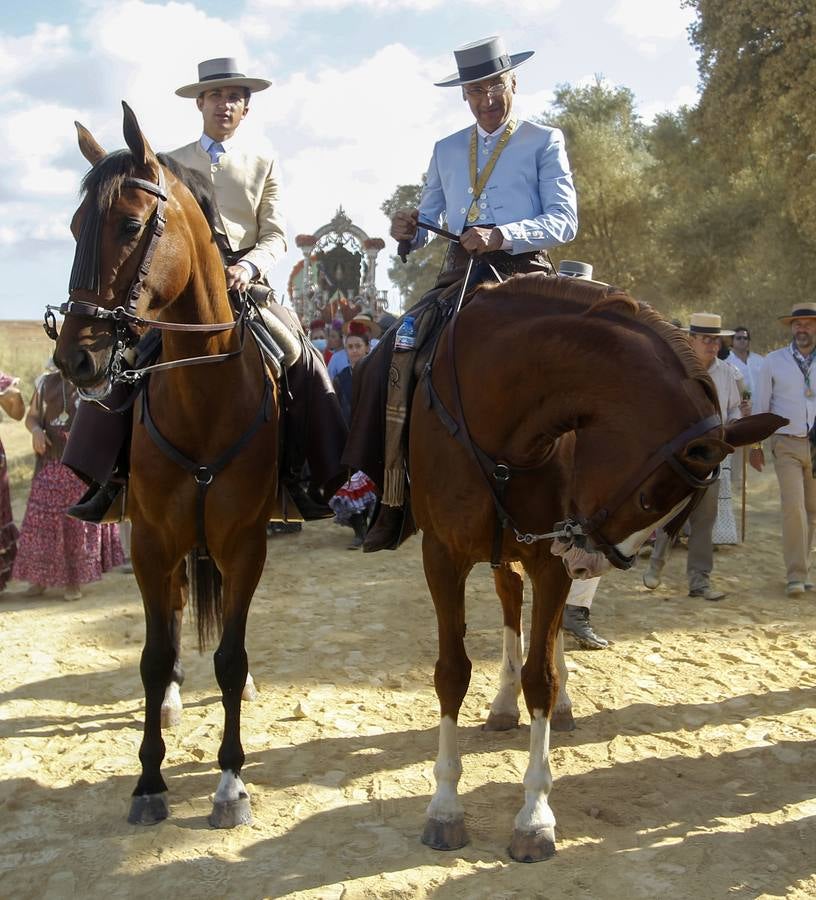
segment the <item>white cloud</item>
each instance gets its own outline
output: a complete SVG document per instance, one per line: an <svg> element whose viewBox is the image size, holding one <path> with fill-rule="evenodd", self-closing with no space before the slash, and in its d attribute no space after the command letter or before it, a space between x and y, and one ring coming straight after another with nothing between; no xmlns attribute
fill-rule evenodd
<svg viewBox="0 0 816 900"><path fill-rule="evenodd" d="M681 0L617 0L606 18L607 22L618 26L626 34L642 42L644 47L654 47L654 41L674 39L679 35L684 35L688 26L694 19L692 9L681 7Z"/></svg>
<svg viewBox="0 0 816 900"><path fill-rule="evenodd" d="M658 114L677 111L682 106L693 107L698 102L699 94L697 87L686 85L676 90L669 101L662 101L638 105L638 112L645 124L651 124Z"/></svg>
<svg viewBox="0 0 816 900"><path fill-rule="evenodd" d="M35 26L34 33L17 37L11 37L0 34L0 78L6 88L22 79L26 78L32 71L52 68L70 54L71 32L67 26L54 26L42 23Z"/></svg>

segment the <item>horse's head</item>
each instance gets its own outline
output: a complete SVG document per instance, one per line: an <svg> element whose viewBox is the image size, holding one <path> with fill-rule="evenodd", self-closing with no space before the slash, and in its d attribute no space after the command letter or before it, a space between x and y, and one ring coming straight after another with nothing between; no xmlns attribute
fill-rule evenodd
<svg viewBox="0 0 816 900"><path fill-rule="evenodd" d="M614 452L604 454L592 443L592 428L576 442L573 504L576 516L567 523L567 536L553 543L553 553L561 556L572 578L585 578L597 575L610 564L623 570L632 566L638 550L656 528L663 527L672 535L677 533L706 490L717 483L720 463L736 448L765 439L788 420L771 414L751 416L723 426L716 405L709 403L708 415L701 415L695 423L685 428L682 399L678 398L676 433L667 432L662 420L656 429L653 422L628 421L625 435L617 434ZM644 439L644 433L667 436L661 445Z"/></svg>
<svg viewBox="0 0 816 900"><path fill-rule="evenodd" d="M69 301L59 309L66 317L58 338L51 311L46 316L46 329L57 341L53 360L64 376L76 384L88 398L102 397L108 392L114 353L138 338L128 323L149 309L156 309L179 295L189 277L189 265L185 268L183 257L164 249L179 244L170 237L159 240L166 228L171 231L179 209L179 201L169 197L169 188L176 180L166 174L142 132L132 111L123 101L124 115L123 130L128 149L108 155L85 127L76 122L80 151L93 166L82 182L84 197L72 220L71 229L77 243L69 285Z"/></svg>

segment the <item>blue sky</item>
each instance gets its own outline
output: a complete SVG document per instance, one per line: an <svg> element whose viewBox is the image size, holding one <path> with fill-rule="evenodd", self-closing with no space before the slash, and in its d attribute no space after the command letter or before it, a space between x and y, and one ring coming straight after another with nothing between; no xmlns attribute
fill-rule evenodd
<svg viewBox="0 0 816 900"><path fill-rule="evenodd" d="M427 164L435 139L469 124L467 109L458 90L433 88L432 82L454 71L452 48L490 34L502 33L511 52L532 49L537 54L518 70L517 111L536 116L548 106L556 83L584 84L597 75L633 91L643 118L696 101L697 63L685 31L691 19L679 0L521 0L510 4L484 0L244 0L233 2L143 2L139 0L29 0L0 22L0 73L9 104L6 118L4 164L0 179L0 318L39 319L44 303L63 301L74 249L68 226L86 164L77 148L73 120L83 122L109 151L123 146L120 100L130 103L154 149L172 149L200 136L200 119L193 102L176 98L174 88L195 80L197 62L213 56L237 56L248 74L271 78L274 87L256 96L242 132L273 148L281 161L289 235L313 231L331 219L339 205L369 234L387 239L378 274L378 287L389 289L386 256L396 252L379 206L398 184L418 181ZM282 289L300 254L294 246L271 278ZM398 293L391 291L391 307L398 306Z"/></svg>

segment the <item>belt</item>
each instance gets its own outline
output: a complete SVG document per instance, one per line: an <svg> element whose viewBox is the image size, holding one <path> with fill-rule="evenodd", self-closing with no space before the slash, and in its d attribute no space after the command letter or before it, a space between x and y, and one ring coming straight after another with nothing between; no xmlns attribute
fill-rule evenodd
<svg viewBox="0 0 816 900"><path fill-rule="evenodd" d="M552 272L553 268L545 251L536 251L514 255L502 250L498 250L478 255L476 261L488 263L493 266L503 275L508 275L537 271ZM450 244L447 252L444 269L448 271L465 267L471 255L458 244Z"/></svg>

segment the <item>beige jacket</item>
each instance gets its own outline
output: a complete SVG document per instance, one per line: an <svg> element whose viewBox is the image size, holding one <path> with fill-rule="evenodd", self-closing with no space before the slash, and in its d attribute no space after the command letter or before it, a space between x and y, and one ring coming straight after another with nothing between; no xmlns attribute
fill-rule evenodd
<svg viewBox="0 0 816 900"><path fill-rule="evenodd" d="M225 235L233 251L254 247L243 258L253 263L259 270L261 280L266 281L266 274L285 253L287 248L280 199L280 171L276 160L250 153L237 144L230 143L229 152L223 155L218 164L213 164L200 143L198 141L169 152L176 161L211 178L214 187L219 223L217 230Z"/></svg>

